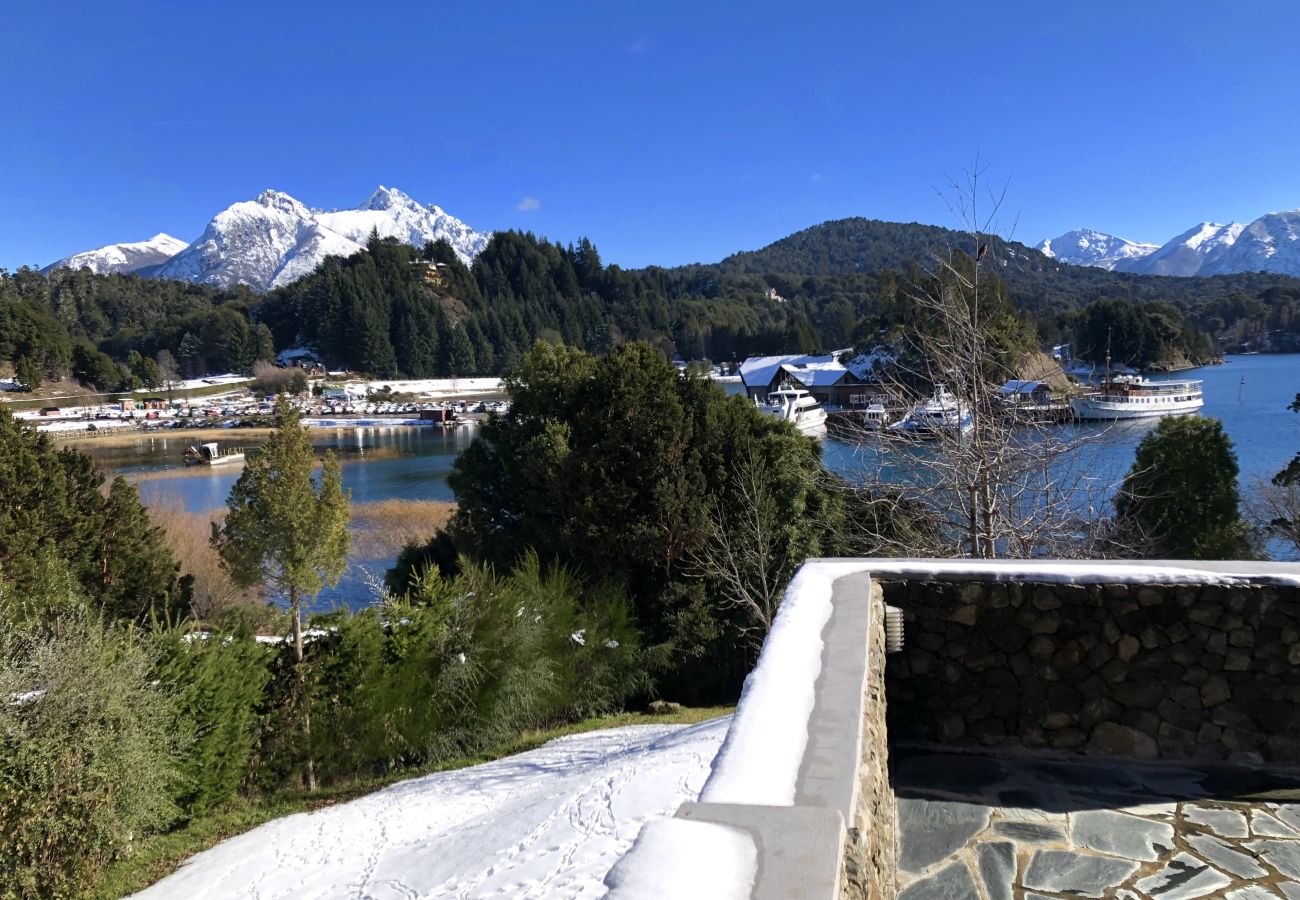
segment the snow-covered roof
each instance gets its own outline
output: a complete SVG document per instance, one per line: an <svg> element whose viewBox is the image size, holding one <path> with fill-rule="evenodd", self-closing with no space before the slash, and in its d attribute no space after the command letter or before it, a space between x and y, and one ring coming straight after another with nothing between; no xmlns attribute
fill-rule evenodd
<svg viewBox="0 0 1300 900"><path fill-rule="evenodd" d="M998 391L1003 394L1024 394L1033 393L1039 390L1046 390L1050 388L1046 383L1034 380L1008 380Z"/></svg>
<svg viewBox="0 0 1300 900"><path fill-rule="evenodd" d="M747 358L740 366L740 374L747 387L764 387L771 384L779 371L783 371L806 387L828 387L839 382L848 370L839 362L836 354L821 355L786 355Z"/></svg>

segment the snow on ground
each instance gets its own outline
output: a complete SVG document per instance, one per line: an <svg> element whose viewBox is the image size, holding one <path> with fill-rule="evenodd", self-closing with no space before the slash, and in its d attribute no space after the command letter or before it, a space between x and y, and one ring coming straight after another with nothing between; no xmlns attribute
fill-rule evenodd
<svg viewBox="0 0 1300 900"><path fill-rule="evenodd" d="M672 815L681 803L696 799L731 719L727 717L692 726L646 725L599 731L557 739L538 749L490 763L406 781L350 803L276 820L195 856L173 875L136 896L140 900L207 900L211 898L361 898L391 900L431 897L590 898L604 896L603 878L630 845L645 821Z"/></svg>
<svg viewBox="0 0 1300 900"><path fill-rule="evenodd" d="M498 392L502 390L502 379L485 377L480 378L466 377L458 378L409 380L387 380L363 382L372 391L380 391L387 387L396 393L430 395L454 395Z"/></svg>

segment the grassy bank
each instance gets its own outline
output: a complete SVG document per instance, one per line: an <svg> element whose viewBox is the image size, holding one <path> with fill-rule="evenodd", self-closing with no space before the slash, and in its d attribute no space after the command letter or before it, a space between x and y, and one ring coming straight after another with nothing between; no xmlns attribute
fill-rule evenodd
<svg viewBox="0 0 1300 900"><path fill-rule="evenodd" d="M330 787L310 796L289 793L242 800L193 820L168 833L150 836L138 844L133 855L108 867L95 891L89 895L97 900L114 900L145 888L176 870L186 859L224 840L286 815L310 811L355 799L397 782L436 772L467 767L534 749L555 738L595 730L633 725L694 724L732 713L734 707L710 707L694 709L689 708L664 715L630 713L594 718L554 728L525 733L514 740L479 754L420 769L415 769Z"/></svg>

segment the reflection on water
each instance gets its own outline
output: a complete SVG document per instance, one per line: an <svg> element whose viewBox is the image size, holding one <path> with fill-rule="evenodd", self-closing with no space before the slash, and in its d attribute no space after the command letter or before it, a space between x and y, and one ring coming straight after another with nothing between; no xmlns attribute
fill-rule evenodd
<svg viewBox="0 0 1300 900"><path fill-rule="evenodd" d="M1231 356L1229 364L1205 368L1171 377L1204 379L1205 415L1221 418L1238 451L1244 495L1255 478L1271 478L1300 448L1300 417L1285 408L1300 390L1300 355ZM391 499L454 500L446 480L456 455L471 442L478 430L464 427L445 431L439 428L410 426L312 431L313 443L319 450L335 449L343 464L343 480L357 503ZM181 464L182 452L194 439L157 434L143 435L127 446L81 445L109 471L136 477L143 500L150 504L179 504L189 512L223 508L240 468L188 471ZM1107 498L1132 463L1135 447L1158 419L1115 423L1093 423L1061 427L1063 440L1087 436L1086 458L1075 461ZM909 454L930 452L923 448L908 448L903 455L872 440L852 442L828 438L823 441L823 456L829 468L851 479L866 471L888 478L890 468L909 465ZM363 604L372 598L361 565L352 566L340 586L322 596L318 609L340 603ZM252 446L266 437L222 431L213 433L221 447ZM364 567L381 577L393 560L368 560ZM743 385L727 384L727 393L743 393Z"/></svg>

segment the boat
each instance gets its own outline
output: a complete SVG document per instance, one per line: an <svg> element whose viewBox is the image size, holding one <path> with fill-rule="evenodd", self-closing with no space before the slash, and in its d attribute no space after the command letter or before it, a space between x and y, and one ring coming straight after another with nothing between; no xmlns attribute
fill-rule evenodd
<svg viewBox="0 0 1300 900"><path fill-rule="evenodd" d="M1153 381L1137 376L1120 375L1107 378L1102 381L1098 391L1071 398L1070 403L1075 415L1082 420L1119 420L1194 413L1204 405L1202 381Z"/></svg>
<svg viewBox="0 0 1300 900"><path fill-rule="evenodd" d="M761 410L781 420L790 422L802 433L812 435L825 433L827 414L817 401L807 390L786 386L773 391L767 395L766 402L758 404Z"/></svg>
<svg viewBox="0 0 1300 900"><path fill-rule="evenodd" d="M1070 403L1076 417L1082 420L1122 420L1194 413L1204 405L1202 381L1154 381L1135 375L1111 375L1111 334L1109 329L1108 334L1104 376L1097 391L1071 398Z"/></svg>
<svg viewBox="0 0 1300 900"><path fill-rule="evenodd" d="M946 384L938 383L931 398L913 408L901 421L889 426L889 431L920 439L937 438L946 434L964 435L973 429L973 416L969 408L947 389Z"/></svg>
<svg viewBox="0 0 1300 900"><path fill-rule="evenodd" d="M184 457L186 465L203 465L216 466L244 462L246 457L246 450L242 448L223 450L215 443L205 443L195 446L190 446L185 450Z"/></svg>

